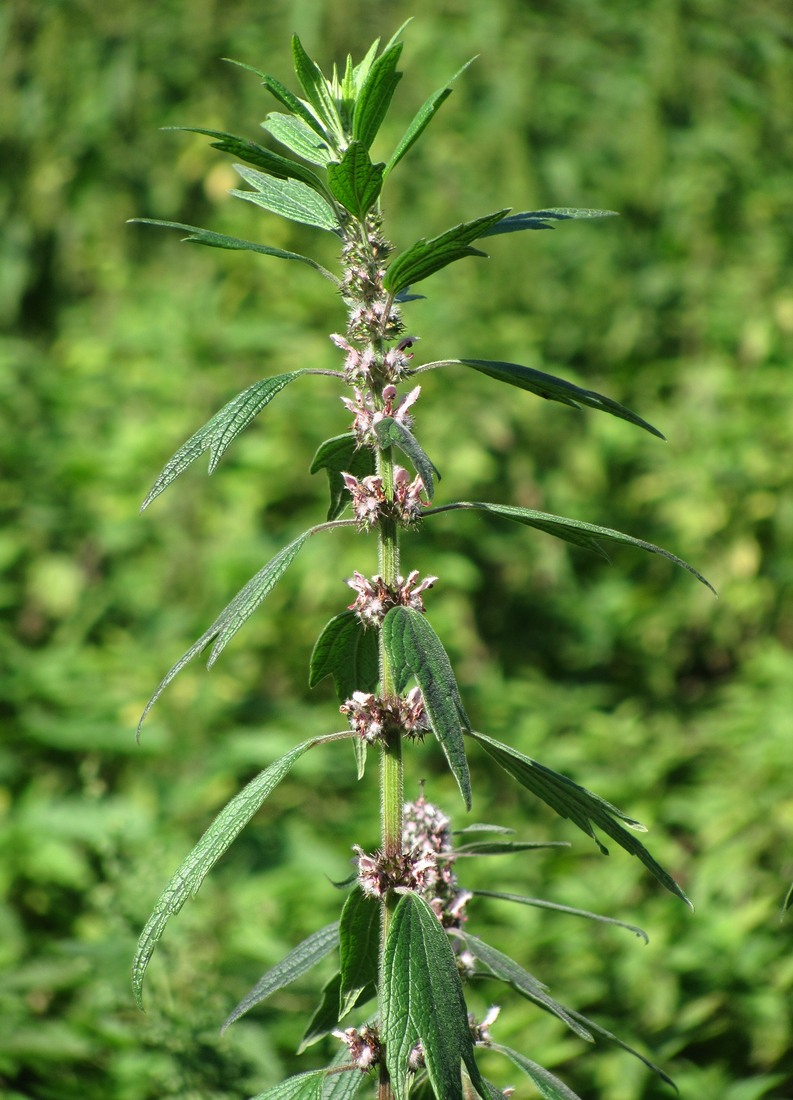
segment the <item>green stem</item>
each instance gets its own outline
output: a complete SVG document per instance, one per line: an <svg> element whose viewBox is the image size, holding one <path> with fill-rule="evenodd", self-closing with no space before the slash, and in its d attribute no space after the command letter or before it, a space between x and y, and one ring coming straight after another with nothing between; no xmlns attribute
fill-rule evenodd
<svg viewBox="0 0 793 1100"><path fill-rule="evenodd" d="M382 752L381 763L381 805L382 851L386 858L400 855L402 847L403 770L401 733L397 730L389 733ZM384 516L380 521L379 538L379 571L386 585L395 586L399 570L399 546L398 529L393 519ZM393 500L393 457L390 449L378 452L377 467L387 499ZM380 667L382 694L387 698L396 696L396 687L392 671L388 664L381 632L380 641Z"/></svg>

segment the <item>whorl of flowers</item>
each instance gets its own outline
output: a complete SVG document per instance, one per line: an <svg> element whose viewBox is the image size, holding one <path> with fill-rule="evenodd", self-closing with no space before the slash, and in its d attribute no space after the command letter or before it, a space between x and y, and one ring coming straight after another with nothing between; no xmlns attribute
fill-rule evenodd
<svg viewBox="0 0 793 1100"><path fill-rule="evenodd" d="M397 576L395 585L388 586L379 573L368 579L357 571L346 583L357 593L354 602L347 607L354 612L365 627L380 624L388 611L394 606L403 606L422 612L424 611L423 592L432 587L438 578L433 576L426 577L417 584L419 573L414 569L405 580L401 575Z"/></svg>

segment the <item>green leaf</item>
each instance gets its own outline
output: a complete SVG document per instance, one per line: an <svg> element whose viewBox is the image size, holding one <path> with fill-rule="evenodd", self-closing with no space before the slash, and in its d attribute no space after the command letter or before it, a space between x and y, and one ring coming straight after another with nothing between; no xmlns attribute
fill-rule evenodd
<svg viewBox="0 0 793 1100"><path fill-rule="evenodd" d="M339 930L340 966L341 981L338 1019L342 1020L359 1001L364 993L376 985L378 977L381 913L380 905L374 898L364 895L360 887L356 887L349 896L343 908Z"/></svg>
<svg viewBox="0 0 793 1100"><path fill-rule="evenodd" d="M189 896L197 892L208 873L255 814L272 791L288 773L300 756L316 745L339 739L341 735L334 734L310 739L297 746L250 781L222 810L172 877L157 902L140 937L133 962L132 982L136 1003L142 1008L142 989L145 973L152 954L170 918L178 913Z"/></svg>
<svg viewBox="0 0 793 1100"><path fill-rule="evenodd" d="M509 210L502 210L470 222L460 224L430 240L420 239L392 262L386 273L383 284L386 290L395 295L453 262L467 256L486 256L480 250L470 247L472 241L481 236L483 230L503 218Z"/></svg>
<svg viewBox="0 0 793 1100"><path fill-rule="evenodd" d="M447 935L427 902L411 892L400 899L392 917L384 950L382 982L381 1026L386 1048L386 1062L397 1100L406 1100L410 1075L408 1065L411 1052L419 1039L423 1045L427 1071L436 1096L445 1100L463 1100L461 1065L462 1061L480 1094L484 1088L475 1060L463 990L454 955Z"/></svg>
<svg viewBox="0 0 793 1100"><path fill-rule="evenodd" d="M361 62L352 69L352 89L353 96L359 92L365 82L372 65L376 57L380 42L379 36L373 42Z"/></svg>
<svg viewBox="0 0 793 1100"><path fill-rule="evenodd" d="M530 1078L544 1100L582 1100L570 1088L546 1069L510 1048L497 1044L492 1044L492 1049L501 1053L507 1057Z"/></svg>
<svg viewBox="0 0 793 1100"><path fill-rule="evenodd" d="M485 832L506 835L515 833L514 829L506 827L484 823L473 823L462 828L453 830L451 835L462 835Z"/></svg>
<svg viewBox="0 0 793 1100"><path fill-rule="evenodd" d="M423 614L411 608L397 606L388 611L382 623L382 637L388 662L392 670L397 692L403 691L410 677L414 676L422 692L425 710L433 732L441 746L457 783L467 808L471 807L471 788L462 730L469 727L470 723L465 712L449 659L440 640Z"/></svg>
<svg viewBox="0 0 793 1100"><path fill-rule="evenodd" d="M327 81L319 68L306 52L299 38L295 33L292 39L292 54L295 71L309 102L314 108L318 117L332 134L342 139L343 132L336 104L330 94Z"/></svg>
<svg viewBox="0 0 793 1100"><path fill-rule="evenodd" d="M324 985L320 1003L311 1020L303 1036L297 1052L299 1054L337 1028L339 1021L339 1012L341 981L341 976L338 972Z"/></svg>
<svg viewBox="0 0 793 1100"><path fill-rule="evenodd" d="M645 943L649 943L649 938L646 932L639 927L624 922L617 919L540 899L525 897L509 893L503 893L484 890L473 890L473 895L479 897L486 897L503 900L580 917L598 922L610 924L623 928L631 932L639 938L643 939Z"/></svg>
<svg viewBox="0 0 793 1100"><path fill-rule="evenodd" d="M517 841L484 841L468 843L454 849L454 857L466 857L514 854L522 851L570 847L564 842L539 842Z"/></svg>
<svg viewBox="0 0 793 1100"><path fill-rule="evenodd" d="M402 76L396 69L403 47L403 43L397 42L384 51L382 55L374 61L362 83L356 99L353 117L353 138L361 142L365 148L369 149L389 108L395 90Z"/></svg>
<svg viewBox="0 0 793 1100"><path fill-rule="evenodd" d="M290 220L336 233L340 233L337 215L329 203L310 187L296 179L277 179L240 164L233 164L234 168L241 177L253 187L255 191L232 189L230 193Z"/></svg>
<svg viewBox="0 0 793 1100"><path fill-rule="evenodd" d="M661 439L665 439L661 432L630 410L609 398L538 370L515 363L474 359L460 359L438 361L424 365L420 369L424 371L435 367L461 365L470 367L494 379L533 393L545 399L553 400L578 409L582 405L608 413L640 427Z"/></svg>
<svg viewBox="0 0 793 1100"><path fill-rule="evenodd" d="M332 950L339 946L339 922L334 922L312 934L290 952L277 964L265 973L256 984L231 1012L221 1027L221 1034L233 1023L253 1007L263 1001L276 991L290 984L312 968Z"/></svg>
<svg viewBox="0 0 793 1100"><path fill-rule="evenodd" d="M433 473L441 480L439 472L408 428L398 421L390 417L386 417L376 423L375 430L381 448L386 449L392 446L396 446L409 458L422 481L428 497L431 501L434 493Z"/></svg>
<svg viewBox="0 0 793 1100"><path fill-rule="evenodd" d="M182 239L186 241L229 250L243 250L303 263L313 268L329 280L338 285L336 277L321 265L309 257L288 251L243 240L186 224L147 218L135 218L128 221L132 223L147 224L182 230L189 234Z"/></svg>
<svg viewBox="0 0 793 1100"><path fill-rule="evenodd" d="M213 623L167 673L148 702L141 716L138 726L138 735L149 712L164 690L185 666L214 639L214 644L207 665L210 669L229 641L272 590L312 533L312 528L300 535L285 547L247 583L221 613Z"/></svg>
<svg viewBox="0 0 793 1100"><path fill-rule="evenodd" d="M715 589L698 571L681 559L660 547L615 530L564 517L557 516L527 508L481 502L459 502L424 511L426 516L457 509L476 509L532 527L574 544L596 552L608 560L608 556L600 545L601 541L630 545L662 556L688 571L715 594Z"/></svg>
<svg viewBox="0 0 793 1100"><path fill-rule="evenodd" d="M783 913L788 911L793 905L793 885L792 883L785 897L783 904Z"/></svg>
<svg viewBox="0 0 793 1100"><path fill-rule="evenodd" d="M573 1017L596 1034L607 1039L637 1059L677 1092L679 1091L672 1078L654 1063L634 1048L600 1025L577 1011L569 1010Z"/></svg>
<svg viewBox="0 0 793 1100"><path fill-rule="evenodd" d="M549 219L559 221L577 219L588 219L614 216L618 216L617 211L568 208L552 208L547 210L521 212L507 217L480 235L484 237L527 230L553 229L555 227L548 224Z"/></svg>
<svg viewBox="0 0 793 1100"><path fill-rule="evenodd" d="M310 468L312 474L324 469L328 472L330 495L330 503L326 519L334 521L343 511L350 501L341 474L346 471L359 479L375 474L375 460L372 451L368 448L358 446L356 437L350 432L343 435L334 437L321 444L315 455Z"/></svg>
<svg viewBox="0 0 793 1100"><path fill-rule="evenodd" d="M344 1045L336 1053L326 1068L293 1076L280 1084L253 1098L253 1100L353 1100L365 1086L371 1089L373 1082L373 1074L363 1072L351 1062L348 1048Z"/></svg>
<svg viewBox="0 0 793 1100"><path fill-rule="evenodd" d="M251 1100L321 1100L325 1075L325 1071L320 1070L305 1072L288 1078L277 1085L255 1096Z"/></svg>
<svg viewBox="0 0 793 1100"><path fill-rule="evenodd" d="M210 451L209 474L213 473L223 454L233 441L282 389L307 370L303 369L259 381L240 393L229 402L179 448L162 469L141 507L141 512L168 487L175 478L206 450Z"/></svg>
<svg viewBox="0 0 793 1100"><path fill-rule="evenodd" d="M320 194L326 194L325 184L311 170L296 162L281 156L258 144L231 134L210 129L195 127L169 127L165 129L195 133L219 139L211 143L212 147L232 155L247 163L262 169L270 175L282 179L294 179L302 182Z"/></svg>
<svg viewBox="0 0 793 1100"><path fill-rule="evenodd" d="M563 817L568 818L596 843L603 854L609 854L593 829L599 828L640 861L660 883L690 906L690 901L674 880L654 859L641 843L618 822L623 822L634 830L645 831L643 826L610 803L564 776L527 757L510 747L476 731L468 732L504 770Z"/></svg>
<svg viewBox="0 0 793 1100"><path fill-rule="evenodd" d="M340 162L331 162L328 166L328 186L335 199L358 219L362 220L377 200L382 186L384 164L373 164L365 147L361 142L354 141L349 144Z"/></svg>
<svg viewBox="0 0 793 1100"><path fill-rule="evenodd" d="M332 676L337 694L342 703L356 691L375 692L379 678L379 663L377 631L364 629L355 612L348 610L341 613L328 622L318 638L311 656L309 686L313 688L327 676Z"/></svg>
<svg viewBox="0 0 793 1100"><path fill-rule="evenodd" d="M272 95L286 108L290 115L294 117L296 121L313 130L327 144L327 136L321 122L308 108L303 102L275 78L266 74L260 73L263 84Z"/></svg>
<svg viewBox="0 0 793 1100"><path fill-rule="evenodd" d="M466 947L477 960L486 966L493 976L507 983L517 992L563 1022L579 1037L589 1042L593 1042L592 1036L587 1029L574 1018L574 1014L556 1001L547 992L547 987L535 978L514 960L502 952L467 932L459 931L454 934L463 941Z"/></svg>
<svg viewBox="0 0 793 1100"><path fill-rule="evenodd" d="M448 98L452 91L452 84L468 67L475 58L471 58L468 62L459 69L444 87L437 89L425 102L416 114L400 140L386 166L384 174L384 180L392 170L418 139L444 101Z"/></svg>
<svg viewBox="0 0 793 1100"><path fill-rule="evenodd" d="M333 153L324 138L320 138L315 131L299 118L272 111L261 125L268 132L281 144L303 159L320 166L326 167L333 157ZM321 132L321 127L315 125Z"/></svg>

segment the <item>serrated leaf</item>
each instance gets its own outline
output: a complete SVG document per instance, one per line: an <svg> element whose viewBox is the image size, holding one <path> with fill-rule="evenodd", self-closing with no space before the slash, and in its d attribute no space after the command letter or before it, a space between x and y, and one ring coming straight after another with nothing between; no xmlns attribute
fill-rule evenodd
<svg viewBox="0 0 793 1100"><path fill-rule="evenodd" d="M363 59L352 69L352 87L353 93L357 93L363 85L374 61L380 44L380 39L378 36L372 43Z"/></svg>
<svg viewBox="0 0 793 1100"><path fill-rule="evenodd" d="M484 229L503 218L509 210L505 209L472 221L460 224L428 241L422 238L394 259L387 271L383 281L384 288L394 295L434 273L451 263L467 256L486 256L479 250L471 247L471 242L481 236Z"/></svg>
<svg viewBox="0 0 793 1100"><path fill-rule="evenodd" d="M232 442L283 388L307 370L303 369L259 381L240 393L229 402L179 448L177 452L168 460L141 506L141 512L170 485L172 481L205 451L210 450L209 474L214 472L223 454Z"/></svg>
<svg viewBox="0 0 793 1100"><path fill-rule="evenodd" d="M334 155L325 139L320 137L315 131L299 118L272 111L261 125L269 133L281 144L303 159L320 166L326 167Z"/></svg>
<svg viewBox="0 0 793 1100"><path fill-rule="evenodd" d="M454 857L503 855L511 854L523 851L569 847L565 842L493 841L480 841L462 845L454 849Z"/></svg>
<svg viewBox="0 0 793 1100"><path fill-rule="evenodd" d="M551 208L546 210L521 212L507 217L480 235L484 237L527 230L553 229L554 226L547 224L549 220L562 221L576 219L588 219L614 216L618 216L617 211L568 208Z"/></svg>
<svg viewBox="0 0 793 1100"><path fill-rule="evenodd" d="M343 909L339 929L340 971L341 978L338 1020L342 1020L359 1001L365 991L377 984L378 974L380 941L381 907L375 899L364 895L360 887L356 887L348 897Z"/></svg>
<svg viewBox="0 0 793 1100"><path fill-rule="evenodd" d="M392 446L398 447L410 460L421 479L428 497L431 501L434 494L433 472L440 481L441 477L437 469L411 432L405 425L390 417L385 417L375 424L375 432L381 447L385 449Z"/></svg>
<svg viewBox="0 0 793 1100"><path fill-rule="evenodd" d="M403 48L403 43L397 42L384 51L382 55L372 63L356 97L353 119L353 138L361 142L365 148L369 149L379 129L391 103L394 92L403 75L395 70Z"/></svg>
<svg viewBox="0 0 793 1100"><path fill-rule="evenodd" d="M377 633L373 630L365 630L354 611L346 610L330 620L323 629L314 647L310 662L309 686L313 688L327 676L332 676L337 694L342 703L355 691L375 692L379 678L379 665Z"/></svg>
<svg viewBox="0 0 793 1100"><path fill-rule="evenodd" d="M328 88L328 82L317 65L305 50L296 33L292 39L292 54L295 72L309 102L315 110L319 118L329 131L339 138L344 137L337 108Z"/></svg>
<svg viewBox="0 0 793 1100"><path fill-rule="evenodd" d="M272 95L286 108L290 115L295 117L295 121L300 122L312 130L327 144L327 136L321 122L308 108L303 102L275 78L266 74L260 73L263 84Z"/></svg>
<svg viewBox="0 0 793 1100"><path fill-rule="evenodd" d="M247 163L262 169L270 175L282 179L294 179L302 182L320 194L326 194L326 187L316 174L303 165L279 155L256 143L225 132L196 127L168 127L167 129L194 133L218 139L211 143L212 147L230 154Z"/></svg>
<svg viewBox="0 0 793 1100"><path fill-rule="evenodd" d="M547 987L511 958L502 952L467 932L459 931L454 934L462 940L469 952L490 971L492 975L507 983L517 992L566 1024L573 1032L586 1041L593 1042L592 1034L575 1018L573 1013L559 1003L547 993Z"/></svg>
<svg viewBox="0 0 793 1100"><path fill-rule="evenodd" d="M138 726L138 735L149 712L165 689L182 669L210 643L215 641L206 667L211 667L233 636L269 594L311 534L311 530L303 533L285 547L247 583L221 613L213 623L167 673L148 702L141 716Z"/></svg>
<svg viewBox="0 0 793 1100"><path fill-rule="evenodd" d="M326 200L310 187L296 179L278 179L241 164L233 164L235 171L256 190L252 191L233 189L229 193L288 219L338 234L340 230L336 213Z"/></svg>
<svg viewBox="0 0 793 1100"><path fill-rule="evenodd" d="M320 1003L311 1020L304 1034L297 1051L299 1055L306 1049L334 1030L339 1022L339 1011L341 976L338 972L324 985Z"/></svg>
<svg viewBox="0 0 793 1100"><path fill-rule="evenodd" d="M475 1060L462 984L448 937L430 906L416 894L408 893L400 899L393 914L385 944L382 975L381 1026L386 1049L386 1062L397 1100L405 1100L408 1092L410 1055L417 1042L422 1041L427 1071L436 1096L448 1100L463 1100L461 1061L466 1068L475 1086L481 1092L484 1086Z"/></svg>
<svg viewBox="0 0 793 1100"><path fill-rule="evenodd" d="M564 776L520 753L515 749L476 731L468 732L504 770L563 817L568 818L596 843L603 854L609 853L595 833L595 827L599 828L640 861L660 883L690 906L690 901L674 880L655 860L641 843L619 823L623 822L634 830L646 831L642 825L604 799Z"/></svg>
<svg viewBox="0 0 793 1100"><path fill-rule="evenodd" d="M317 745L339 739L341 735L334 734L312 738L295 747L249 782L222 810L172 877L157 902L139 939L132 970L132 982L136 1003L142 1008L142 989L145 973L152 954L170 918L178 913L189 896L197 892L208 873L255 814L272 791L288 773L299 758L308 750Z"/></svg>
<svg viewBox="0 0 793 1100"><path fill-rule="evenodd" d="M646 932L639 927L617 919L540 899L525 897L509 893L504 893L485 890L472 890L472 895L479 897L485 897L517 903L537 908L545 909L617 926L626 929L649 944L649 938Z"/></svg>
<svg viewBox="0 0 793 1100"><path fill-rule="evenodd" d="M360 142L354 141L349 144L340 162L332 162L327 166L328 186L335 199L358 219L362 220L377 200L382 186L383 163L373 164L365 147Z"/></svg>
<svg viewBox="0 0 793 1100"><path fill-rule="evenodd" d="M464 509L476 509L514 521L543 531L566 541L593 551L610 560L600 544L604 541L633 546L664 557L689 572L715 594L715 589L697 570L683 560L663 548L615 530L564 517L557 516L527 508L481 502L458 502L425 511L424 517L449 510Z"/></svg>
<svg viewBox="0 0 793 1100"><path fill-rule="evenodd" d="M444 87L437 89L424 103L414 117L396 147L385 168L384 175L384 180L419 138L442 104L452 92L452 84L468 67L475 58L471 58L468 62L459 69Z"/></svg>
<svg viewBox="0 0 793 1100"><path fill-rule="evenodd" d="M306 1072L290 1077L262 1093L257 1094L252 1100L321 1100L325 1073L320 1070Z"/></svg>
<svg viewBox="0 0 793 1100"><path fill-rule="evenodd" d="M581 1100L581 1098L559 1079L543 1067L510 1048L497 1044L492 1044L492 1049L503 1054L508 1058L530 1078L544 1100Z"/></svg>
<svg viewBox="0 0 793 1100"><path fill-rule="evenodd" d="M312 968L332 950L339 946L339 921L328 925L309 936L291 951L276 965L266 972L256 984L231 1012L221 1027L221 1034L233 1023L253 1007L265 1000L273 993L290 984Z"/></svg>
<svg viewBox="0 0 793 1100"><path fill-rule="evenodd" d="M182 223L145 218L135 218L128 220L132 223L146 224L182 230L188 234L183 240L223 249L250 251L261 254L300 262L310 266L332 282L338 285L336 277L313 259L296 253L232 237Z"/></svg>
<svg viewBox="0 0 793 1100"><path fill-rule="evenodd" d="M296 1075L252 1099L255 1100L351 1100L358 1095L364 1086L372 1087L372 1073L361 1073L360 1068L352 1063L348 1048L344 1045L336 1053L326 1068Z"/></svg>
<svg viewBox="0 0 793 1100"><path fill-rule="evenodd" d="M388 611L382 623L382 638L387 659L393 675L397 692L403 691L410 677L414 676L421 690L425 710L433 732L440 744L468 809L471 805L471 788L462 730L469 725L449 659L440 640L423 614L411 608L397 606Z"/></svg>
<svg viewBox="0 0 793 1100"><path fill-rule="evenodd" d="M315 473L323 469L327 471L329 480L330 502L327 518L330 521L335 519L342 513L349 502L349 498L341 474L346 471L359 479L375 474L375 462L373 452L368 448L358 446L356 437L350 432L343 435L331 438L320 445L311 464L310 473Z"/></svg>
<svg viewBox="0 0 793 1100"><path fill-rule="evenodd" d="M436 367L461 365L469 367L494 379L533 393L545 399L552 400L577 408L582 405L608 413L640 427L661 439L666 439L661 432L632 411L613 400L594 391L584 389L572 383L538 370L515 363L474 359L439 360L422 366L422 372Z"/></svg>

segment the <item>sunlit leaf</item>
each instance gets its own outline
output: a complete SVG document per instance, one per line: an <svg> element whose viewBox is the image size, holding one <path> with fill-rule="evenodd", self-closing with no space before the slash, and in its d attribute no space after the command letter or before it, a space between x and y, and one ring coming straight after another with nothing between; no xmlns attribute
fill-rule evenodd
<svg viewBox="0 0 793 1100"><path fill-rule="evenodd" d="M281 104L286 107L291 116L295 116L295 121L300 122L314 131L327 143L327 138L322 123L308 108L303 102L274 77L261 73L262 83Z"/></svg>
<svg viewBox="0 0 793 1100"><path fill-rule="evenodd" d="M505 855L527 851L569 847L565 842L549 841L545 842L537 841L482 841L468 843L455 848L454 857L463 857Z"/></svg>
<svg viewBox="0 0 793 1100"><path fill-rule="evenodd" d="M211 143L212 147L232 155L245 162L263 170L270 175L282 179L297 179L322 195L328 191L322 181L309 169L296 161L285 158L256 143L225 132L196 127L168 127L168 129L195 133L219 139Z"/></svg>
<svg viewBox="0 0 793 1100"><path fill-rule="evenodd" d="M303 159L320 166L327 166L334 155L327 142L303 121L299 118L272 111L260 125L282 145Z"/></svg>
<svg viewBox="0 0 793 1100"><path fill-rule="evenodd" d="M396 147L386 166L384 174L385 178L419 138L442 104L452 92L452 84L468 67L475 58L472 58L455 73L445 86L435 91L424 103L412 120Z"/></svg>
<svg viewBox="0 0 793 1100"><path fill-rule="evenodd" d="M328 925L309 936L291 951L277 964L265 973L257 983L232 1011L222 1025L221 1033L249 1010L263 1001L276 991L290 984L312 968L332 950L339 946L339 921Z"/></svg>
<svg viewBox="0 0 793 1100"><path fill-rule="evenodd" d="M639 938L643 939L645 943L649 943L649 938L644 930L637 926L609 917L545 900L486 890L472 890L473 895L479 897L486 897L499 900L503 900L583 918L598 922L610 924L623 928L631 932Z"/></svg>
<svg viewBox="0 0 793 1100"><path fill-rule="evenodd" d="M314 647L310 662L309 686L313 688L327 676L332 676L337 694L342 703L356 691L375 692L379 678L378 641L376 630L365 630L354 611L346 610L330 620L323 629Z"/></svg>
<svg viewBox="0 0 793 1100"><path fill-rule="evenodd" d="M428 497L431 501L434 494L433 474L441 481L440 474L412 433L404 424L390 417L385 417L375 424L375 432L381 447L385 449L391 446L396 446L408 457L421 479Z"/></svg>
<svg viewBox="0 0 793 1100"><path fill-rule="evenodd" d="M490 1048L503 1054L507 1057L530 1078L544 1100L580 1100L582 1099L565 1084L546 1069L510 1048L494 1043Z"/></svg>
<svg viewBox="0 0 793 1100"><path fill-rule="evenodd" d="M142 989L145 973L153 952L170 918L178 913L188 898L197 892L208 873L255 814L272 791L288 773L299 758L308 750L317 745L340 739L344 735L332 734L322 737L312 738L297 746L254 778L225 806L175 873L158 900L139 940L133 963L132 976L133 990L137 1004L142 1008Z"/></svg>
<svg viewBox="0 0 793 1100"><path fill-rule="evenodd" d="M254 191L232 189L230 193L290 220L335 233L340 233L337 214L327 201L313 189L297 179L278 179L241 164L234 164L234 168L243 179L254 187Z"/></svg>
<svg viewBox="0 0 793 1100"><path fill-rule="evenodd" d="M681 559L660 547L615 530L564 517L557 516L527 508L481 502L457 502L424 511L425 516L458 509L475 509L544 531L566 541L596 552L608 560L608 556L601 545L603 541L633 546L662 556L688 571L715 594L713 587L698 571Z"/></svg>
<svg viewBox="0 0 793 1100"><path fill-rule="evenodd" d="M330 494L330 504L326 519L334 520L343 512L350 499L341 474L346 471L359 479L375 474L375 461L372 451L365 447L359 447L355 436L351 433L346 433L323 442L318 449L312 461L310 473L315 473L324 468L328 473Z"/></svg>
<svg viewBox="0 0 793 1100"><path fill-rule="evenodd" d="M436 272L449 264L467 256L483 256L487 254L471 247L471 242L481 236L484 229L502 219L509 210L502 210L472 221L460 224L430 240L421 239L395 258L388 269L383 282L386 290L395 294Z"/></svg>
<svg viewBox="0 0 793 1100"><path fill-rule="evenodd" d="M383 163L373 164L364 145L360 142L354 141L349 144L340 162L331 162L328 166L328 186L335 199L347 210L359 219L363 219L377 200L382 186L383 172Z"/></svg>
<svg viewBox="0 0 793 1100"><path fill-rule="evenodd" d="M410 677L414 676L421 690L426 713L433 732L441 746L457 783L467 808L471 807L471 787L462 731L469 725L449 659L440 640L423 614L411 608L397 606L388 611L382 623L382 637L386 655L394 677L397 691L403 691Z"/></svg>
<svg viewBox="0 0 793 1100"><path fill-rule="evenodd" d="M384 951L382 981L381 1026L386 1048L386 1062L397 1100L404 1100L408 1092L410 1054L419 1040L424 1050L427 1071L436 1096L448 1100L463 1100L461 1062L465 1066L475 1086L482 1093L484 1087L475 1059L461 980L448 936L427 902L411 892L400 899L392 916Z"/></svg>
<svg viewBox="0 0 793 1100"><path fill-rule="evenodd" d="M618 216L616 211L570 208L552 208L539 211L526 211L511 215L486 230L480 236L485 237L528 230L552 229L555 227L547 223L550 221L560 221L578 219L588 219L605 217Z"/></svg>
<svg viewBox="0 0 793 1100"><path fill-rule="evenodd" d="M306 97L329 132L340 138L343 134L341 123L336 105L329 91L328 83L321 71L305 50L296 33L292 38L292 55L296 74L304 90Z"/></svg>
<svg viewBox="0 0 793 1100"><path fill-rule="evenodd" d="M661 432L630 410L615 401L596 392L585 389L559 378L523 365L507 362L471 359L437 361L423 365L417 373L438 367L461 365L469 367L494 379L533 393L543 398L556 401L577 408L582 405L608 413L640 427L661 439L665 438Z"/></svg>
<svg viewBox="0 0 793 1100"><path fill-rule="evenodd" d="M366 991L376 984L378 977L381 913L380 905L374 898L366 896L357 886L349 895L343 909L339 929L340 971L341 977L339 1011L339 1020L343 1019L359 1001Z"/></svg>
<svg viewBox="0 0 793 1100"><path fill-rule="evenodd" d="M240 393L229 402L179 448L164 467L141 506L141 512L170 485L172 481L206 450L210 451L209 474L214 471L227 448L242 431L283 388L307 370L299 370L259 381Z"/></svg>
<svg viewBox="0 0 793 1100"><path fill-rule="evenodd" d="M353 119L353 138L361 142L365 148L369 149L389 108L395 90L401 78L402 74L395 70L403 47L402 43L396 42L372 63L356 97Z"/></svg>
<svg viewBox="0 0 793 1100"><path fill-rule="evenodd" d="M643 826L610 803L564 776L522 754L515 749L476 731L468 732L504 770L563 817L568 818L596 843L603 854L609 853L595 833L595 827L599 828L640 861L661 884L689 905L690 901L674 880L655 860L640 842L619 823L623 822L636 831L646 831Z"/></svg>

